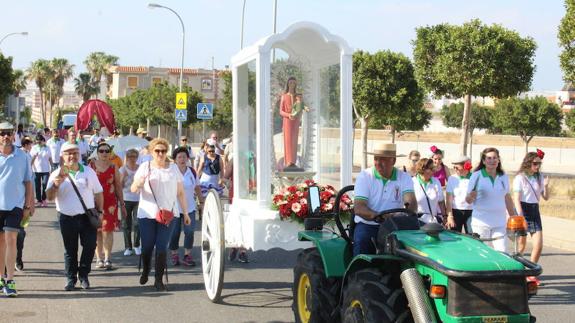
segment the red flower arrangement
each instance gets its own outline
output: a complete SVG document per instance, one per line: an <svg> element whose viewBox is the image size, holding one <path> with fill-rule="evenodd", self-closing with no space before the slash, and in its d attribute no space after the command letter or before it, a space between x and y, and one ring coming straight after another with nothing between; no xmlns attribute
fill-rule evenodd
<svg viewBox="0 0 575 323"><path fill-rule="evenodd" d="M536 149L536 153L539 158L542 159L544 158L545 154L542 150L538 149Z"/></svg>
<svg viewBox="0 0 575 323"><path fill-rule="evenodd" d="M333 212L335 200L337 192L333 186L329 185L318 185L312 180L306 180L303 184L290 186L284 189L280 193L273 195L272 205L272 209L279 210L280 220L289 220L303 223L308 214L308 187L315 185L319 187L320 191L320 213L326 213ZM353 202L349 196L345 193L340 202L340 209L345 212L346 217L342 221L349 218L353 206Z"/></svg>

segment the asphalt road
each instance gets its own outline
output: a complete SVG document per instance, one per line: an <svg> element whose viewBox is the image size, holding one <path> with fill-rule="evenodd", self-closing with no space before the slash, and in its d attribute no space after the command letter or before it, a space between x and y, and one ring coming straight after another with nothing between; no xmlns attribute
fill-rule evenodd
<svg viewBox="0 0 575 323"><path fill-rule="evenodd" d="M17 274L16 281L20 295L13 299L0 297L0 322L215 322L293 322L291 303L292 270L298 251L288 252L282 250L260 251L250 254L250 264L231 263L226 265L223 304L213 304L207 298L204 291L200 267L178 267L169 269L169 292L157 293L150 282L147 286L138 286L137 256L123 257L123 239L120 232L115 235L114 256L112 260L117 269L109 271L93 270L91 276L92 289L85 291L78 289L70 293L63 290L65 279L63 273L63 248L54 208L39 210L29 226L24 254L25 270ZM530 301L532 311L538 318L538 322L573 322L575 317L575 254L555 249L546 248L541 262L544 268L543 280L545 284L538 295ZM200 250L196 246L193 257L198 260ZM200 234L197 230L195 240L199 242Z"/></svg>

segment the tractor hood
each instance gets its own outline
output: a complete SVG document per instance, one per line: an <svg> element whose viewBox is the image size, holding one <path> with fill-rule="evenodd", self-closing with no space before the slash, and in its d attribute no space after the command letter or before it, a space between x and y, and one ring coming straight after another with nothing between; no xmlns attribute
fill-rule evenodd
<svg viewBox="0 0 575 323"><path fill-rule="evenodd" d="M480 241L468 236L447 231L440 232L438 237L433 237L420 230L406 230L393 232L397 238L403 245L406 250L424 257L429 258L442 265L452 270L471 271L521 270L525 268L521 263L515 260L511 257L495 250Z"/></svg>

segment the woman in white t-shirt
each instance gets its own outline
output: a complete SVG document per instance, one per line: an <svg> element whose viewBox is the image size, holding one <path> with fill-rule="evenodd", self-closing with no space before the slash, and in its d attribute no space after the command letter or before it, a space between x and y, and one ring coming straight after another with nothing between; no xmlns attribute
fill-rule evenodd
<svg viewBox="0 0 575 323"><path fill-rule="evenodd" d="M156 138L150 142L149 149L153 159L140 165L134 177L134 181L131 187L131 192L140 192L140 197L138 209L138 219L140 230L142 249L142 258L143 268L139 283L143 285L147 283L150 270L152 253L155 247L155 288L159 291L166 291L167 289L162 280L166 266L168 242L176 221L179 221L179 213L183 213L186 226L190 224L191 220L188 214L187 203L183 185L183 177L177 166L167 159L169 143L164 138ZM162 209L172 211L175 217L168 226L156 221L156 215ZM179 202L180 209L175 203Z"/></svg>
<svg viewBox="0 0 575 323"><path fill-rule="evenodd" d="M471 222L471 228L473 233L477 233L483 239L491 239L486 241L492 245L495 250L506 252L506 227L507 215L512 216L516 215L516 213L510 193L509 184L509 179L502 169L500 160L499 151L495 148L490 147L482 150L480 162L472 174L467 191L466 201L473 205L473 214Z"/></svg>
<svg viewBox="0 0 575 323"><path fill-rule="evenodd" d="M51 169L51 154L49 149L46 145L46 141L44 137L39 134L36 138L36 145L32 149L30 153L32 160L32 169L35 175L35 181L36 205L38 206L47 207L46 195L45 191Z"/></svg>
<svg viewBox="0 0 575 323"><path fill-rule="evenodd" d="M183 146L175 149L172 154L172 158L177 166L179 171L183 177L183 185L185 193L188 210L188 214L191 221L188 225L184 223L184 215L180 211L180 218L175 220L175 224L170 241L169 248L171 251L171 257L172 265L176 266L180 264L180 259L178 254L180 234L183 228L184 234L184 254L181 263L186 266L196 266L191 253L193 245L195 225L196 203L196 197L201 196L201 191L195 170L187 165L190 157L188 148ZM180 204L177 209L181 209Z"/></svg>
<svg viewBox="0 0 575 323"><path fill-rule="evenodd" d="M129 256L133 254L140 255L141 253L139 225L138 224L137 213L139 201L139 194L131 192L130 188L133 182L135 174L138 169L137 161L139 156L137 149L131 149L126 152L124 164L120 169L121 181L123 189L123 194L126 212L126 216L122 220L125 248L124 255Z"/></svg>
<svg viewBox="0 0 575 323"><path fill-rule="evenodd" d="M446 227L458 232L462 232L463 227L465 229L465 233L471 233L470 224L472 213L472 205L466 202L467 189L471 175L471 171L472 167L471 162L467 156L462 156L452 162L456 173L448 178L446 189L446 207L448 216L447 217Z"/></svg>
<svg viewBox="0 0 575 323"><path fill-rule="evenodd" d="M420 220L426 223L435 222L442 223L445 215L445 206L443 192L441 184L437 178L433 177L434 169L434 163L433 159L423 158L417 162L415 167L416 171L416 175L412 178L415 196L416 198L418 207L417 212L423 214L420 218Z"/></svg>
<svg viewBox="0 0 575 323"><path fill-rule="evenodd" d="M539 209L539 202L542 197L545 201L549 198L548 191L549 177L544 177L540 170L544 153L539 148L536 152L530 152L526 154L519 170L513 181L513 189L515 200L515 206L519 215L524 216L528 225L528 230L533 240L533 250L530 257L532 262L537 263L540 257L542 249L542 224ZM519 252L524 253L526 245L526 237L519 237Z"/></svg>

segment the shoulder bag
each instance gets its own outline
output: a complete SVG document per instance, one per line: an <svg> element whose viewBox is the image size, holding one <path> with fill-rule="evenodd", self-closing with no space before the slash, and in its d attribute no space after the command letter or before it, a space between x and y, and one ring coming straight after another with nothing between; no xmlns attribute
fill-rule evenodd
<svg viewBox="0 0 575 323"><path fill-rule="evenodd" d="M172 210L170 210L160 208L153 190L150 179L151 172L151 168L150 163L152 162L148 162L148 183L153 196L157 206L159 210L156 214L155 219L158 223L168 226L174 218L173 208Z"/></svg>
<svg viewBox="0 0 575 323"><path fill-rule="evenodd" d="M87 217L92 227L96 229L101 227L102 223L99 212L96 208L92 208L88 209L85 204L83 199L77 187L74 182L74 181L70 176L68 173L67 176L69 179L72 185L74 190L78 197L81 203Z"/></svg>
<svg viewBox="0 0 575 323"><path fill-rule="evenodd" d="M441 224L443 223L443 218L438 215L434 215L432 209L429 199L424 186L420 183L420 187L421 187L426 199L427 203L430 213L431 218L437 220L435 221Z"/></svg>

